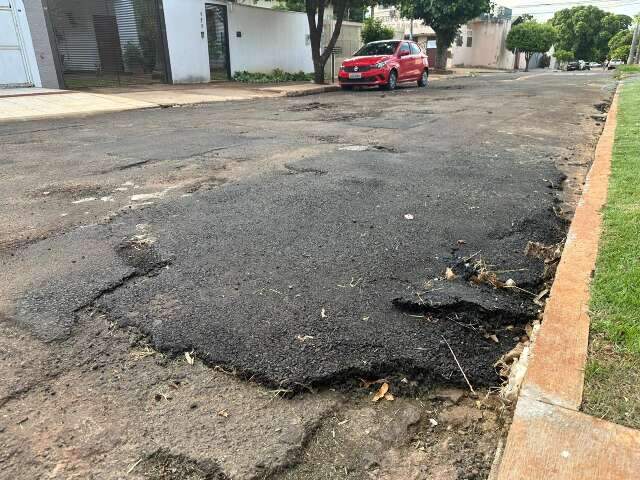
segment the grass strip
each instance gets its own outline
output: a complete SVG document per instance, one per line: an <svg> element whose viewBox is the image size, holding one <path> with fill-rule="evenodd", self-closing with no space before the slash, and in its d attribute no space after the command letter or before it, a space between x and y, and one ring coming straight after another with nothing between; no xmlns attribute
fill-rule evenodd
<svg viewBox="0 0 640 480"><path fill-rule="evenodd" d="M624 83L620 96L607 204L603 212L603 230L593 283L591 289L591 332L589 357L587 365L583 409L589 414L632 427L640 428L640 78L628 78Z"/></svg>

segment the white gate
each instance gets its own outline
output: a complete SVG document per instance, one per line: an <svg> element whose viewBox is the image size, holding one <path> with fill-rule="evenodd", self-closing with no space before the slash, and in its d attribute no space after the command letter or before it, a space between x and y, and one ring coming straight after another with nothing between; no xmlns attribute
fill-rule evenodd
<svg viewBox="0 0 640 480"><path fill-rule="evenodd" d="M33 85L25 52L24 44L24 40L19 27L16 9L16 0L0 0L0 86L28 86Z"/></svg>

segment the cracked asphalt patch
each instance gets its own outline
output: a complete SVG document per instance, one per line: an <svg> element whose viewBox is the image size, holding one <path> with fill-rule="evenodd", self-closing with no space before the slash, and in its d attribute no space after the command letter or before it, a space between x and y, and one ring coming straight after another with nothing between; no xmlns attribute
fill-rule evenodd
<svg viewBox="0 0 640 480"><path fill-rule="evenodd" d="M323 103L297 100L278 112L282 123L304 120L309 127L328 120L316 107L336 102L331 111L341 117L374 115L389 130L387 151L335 149L288 160L283 167L295 175L282 175L280 170L266 172L171 202L162 202L40 243L17 254L21 262L47 263L46 252L75 259L59 273L17 293L15 319L49 340L70 333L70 317L83 306L95 306L121 325L134 326L149 335L157 349L175 354L191 349L208 364L230 366L266 384L296 390L314 386L347 384L358 377L411 374L426 385L464 382L446 344L451 344L471 382L485 387L499 382L492 364L514 346L526 321L535 315L529 293L517 291L504 292L462 281L442 284L443 271L450 265L476 252L496 271L519 271L517 281L534 289L541 281L542 260L525 257L523 251L529 240L550 244L561 241L566 226L552 211L559 204L558 191L548 185L562 185L563 174L550 158L555 148L588 140L585 130L576 130L573 138L557 138L518 152L505 152L507 144L522 144L521 131L510 136L496 133L496 125L504 125L505 117L517 118L524 109L540 123L548 112L540 111L538 93L520 90L552 89L554 84L496 88L490 81L468 80L438 88L448 92L464 88L466 96L459 109L465 116L450 116L451 105L434 102L433 109L443 108L436 125L424 125L411 111L397 118L401 103L426 102L438 91L406 90L382 97L374 92L324 97ZM483 312L484 329L497 336L498 344L437 310L418 317L397 305L431 304L445 287L452 303L467 302L466 317L473 317L474 304ZM139 224L149 225L154 234L153 261L162 265L152 276L125 261L120 253L122 239L133 237ZM499 91L503 112L487 118L484 109L472 109L473 102L488 103ZM132 160L127 145L139 150L133 139L121 141L118 149ZM276 102L256 102L255 116ZM537 97L535 110L527 103L529 96ZM355 113L343 100L359 104ZM353 129L361 130L364 120L356 120ZM594 107L590 98L584 111ZM514 102L503 102L511 94Z"/></svg>

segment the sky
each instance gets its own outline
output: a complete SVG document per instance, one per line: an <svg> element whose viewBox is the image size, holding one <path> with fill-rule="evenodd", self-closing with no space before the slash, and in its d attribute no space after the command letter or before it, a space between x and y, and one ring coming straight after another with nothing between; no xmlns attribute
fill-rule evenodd
<svg viewBox="0 0 640 480"><path fill-rule="evenodd" d="M552 17L555 11L575 6L588 5L593 5L603 10L619 14L634 15L640 13L640 0L577 0L573 1L569 0L495 0L496 3L513 9L514 17L520 14L527 13L533 14L539 21L543 21Z"/></svg>

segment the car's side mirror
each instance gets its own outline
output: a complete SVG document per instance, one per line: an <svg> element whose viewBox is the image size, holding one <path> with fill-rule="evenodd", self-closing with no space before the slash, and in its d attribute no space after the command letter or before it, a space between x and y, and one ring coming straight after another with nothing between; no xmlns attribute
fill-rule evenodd
<svg viewBox="0 0 640 480"><path fill-rule="evenodd" d="M409 55L409 51L403 50L399 51L399 52L398 56L401 57Z"/></svg>

